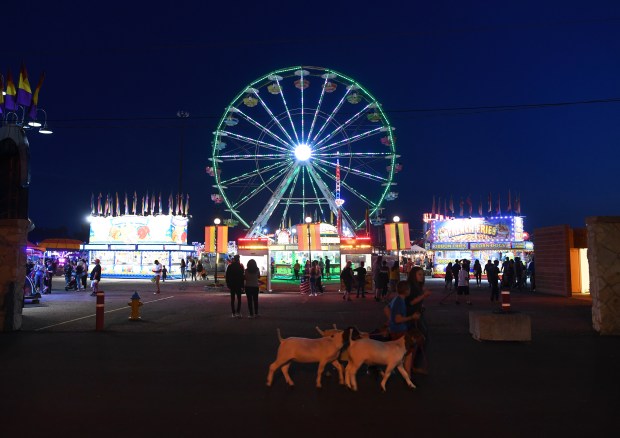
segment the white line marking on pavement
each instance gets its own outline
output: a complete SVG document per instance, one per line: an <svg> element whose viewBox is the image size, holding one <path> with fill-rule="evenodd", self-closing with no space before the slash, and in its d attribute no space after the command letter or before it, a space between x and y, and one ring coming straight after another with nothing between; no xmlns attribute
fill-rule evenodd
<svg viewBox="0 0 620 438"><path fill-rule="evenodd" d="M86 316L55 324L47 326L40 328L34 330L39 331L50 328L62 325L96 316L96 314ZM174 298L174 296L170 296L150 301L144 302L142 304L147 304ZM104 312L104 314L109 313L115 312L121 310L127 310L127 306L115 309L109 310Z"/></svg>

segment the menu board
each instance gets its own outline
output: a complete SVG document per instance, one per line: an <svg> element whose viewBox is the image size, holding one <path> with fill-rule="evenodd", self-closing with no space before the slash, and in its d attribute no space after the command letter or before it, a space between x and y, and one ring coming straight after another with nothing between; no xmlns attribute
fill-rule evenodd
<svg viewBox="0 0 620 438"><path fill-rule="evenodd" d="M187 230L188 218L182 216L166 215L152 215L146 216L129 215L110 217L91 217L89 244L105 243L118 244L118 243L137 244L187 244Z"/></svg>

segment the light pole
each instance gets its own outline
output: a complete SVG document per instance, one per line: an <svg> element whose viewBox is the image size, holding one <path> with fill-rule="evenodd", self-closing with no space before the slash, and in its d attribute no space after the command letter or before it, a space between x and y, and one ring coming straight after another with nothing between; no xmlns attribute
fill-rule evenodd
<svg viewBox="0 0 620 438"><path fill-rule="evenodd" d="M397 259L399 266L401 265L400 254L399 241L398 224L400 221L400 217L398 216L394 216L392 221L396 224L395 228L395 232L397 251Z"/></svg>
<svg viewBox="0 0 620 438"><path fill-rule="evenodd" d="M214 241L215 259L214 280L214 284L217 285L218 283L217 279L218 259L218 249L217 242L218 230L218 226L221 222L220 218L215 218L214 221L215 226Z"/></svg>
<svg viewBox="0 0 620 438"><path fill-rule="evenodd" d="M180 196L183 190L182 185L183 157L184 137L186 122L183 120L181 128L180 146L179 165L179 185L178 192ZM187 119L189 116L189 112L180 109L177 113L177 117L183 119Z"/></svg>
<svg viewBox="0 0 620 438"><path fill-rule="evenodd" d="M305 219L305 221L307 225L308 247L309 251L309 258L311 266L312 266L311 246L311 239L310 224L312 220L313 219L309 216L308 215Z"/></svg>

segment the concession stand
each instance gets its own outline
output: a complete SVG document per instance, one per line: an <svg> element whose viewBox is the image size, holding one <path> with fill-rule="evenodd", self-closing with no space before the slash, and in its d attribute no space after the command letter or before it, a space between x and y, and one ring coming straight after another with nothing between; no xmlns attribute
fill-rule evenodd
<svg viewBox="0 0 620 438"><path fill-rule="evenodd" d="M447 264L456 260L467 259L473 262L478 259L483 267L488 260L502 260L507 257L513 259L517 257L527 263L534 248L533 243L525 240L523 216L509 216L458 218L450 218L439 215L425 214L424 220L428 227L426 247L433 252L433 277L444 277Z"/></svg>

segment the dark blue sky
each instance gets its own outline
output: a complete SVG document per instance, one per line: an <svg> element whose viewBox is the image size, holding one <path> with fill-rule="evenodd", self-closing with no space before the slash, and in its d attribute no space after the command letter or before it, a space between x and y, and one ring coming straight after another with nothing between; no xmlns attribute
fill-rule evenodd
<svg viewBox="0 0 620 438"><path fill-rule="evenodd" d="M32 156L31 217L40 228L66 225L76 230L88 212L91 192L162 191L165 195L178 187L180 125L175 113L181 108L191 113L185 138L184 186L191 196L190 240L201 240L203 226L219 214L210 199L212 181L205 173L212 134L226 106L243 87L271 70L296 65L325 66L353 77L369 89L383 105L397 131L397 146L405 170L398 175L400 199L388 205L387 215L398 214L419 228L423 211L429 210L433 196L472 196L475 203L489 192L520 192L527 229L564 223L581 227L587 215L620 215L620 197L617 189L620 135L620 102L505 110L419 111L424 110L585 101L620 97L620 3L613 1L566 2L428 1L379 2L370 7L357 2L310 3L306 2L180 2L105 2L92 6L82 2L30 2L27 15L18 20L3 20L4 38L0 69L5 74L9 67L17 77L22 59L26 63L33 89L41 71L47 72L39 103L47 112L54 136L29 135Z"/></svg>

